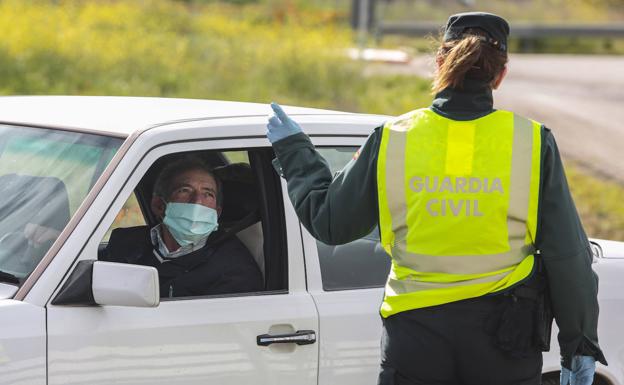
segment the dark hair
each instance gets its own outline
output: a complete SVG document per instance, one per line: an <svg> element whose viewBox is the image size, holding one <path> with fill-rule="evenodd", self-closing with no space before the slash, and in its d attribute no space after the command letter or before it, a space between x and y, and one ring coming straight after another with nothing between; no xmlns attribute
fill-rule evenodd
<svg viewBox="0 0 624 385"><path fill-rule="evenodd" d="M432 89L436 93L446 88L462 89L465 78L469 77L492 82L503 70L508 60L507 53L495 47L482 37L488 37L486 32L478 28L470 28L465 31L461 39L443 42L436 53L436 59L440 64L437 69L434 79Z"/></svg>
<svg viewBox="0 0 624 385"><path fill-rule="evenodd" d="M218 207L221 207L223 198L222 193L222 184L220 180L215 174L210 166L203 160L196 156L190 155L176 160L166 165L160 172L154 184L153 195L168 200L172 192L172 183L174 178L178 175L187 171L194 170L200 170L212 176L216 183L217 187L217 194L216 201Z"/></svg>

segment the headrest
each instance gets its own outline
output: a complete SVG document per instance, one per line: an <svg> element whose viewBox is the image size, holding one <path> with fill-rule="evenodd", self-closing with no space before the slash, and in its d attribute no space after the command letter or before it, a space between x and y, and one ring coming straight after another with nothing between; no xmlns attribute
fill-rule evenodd
<svg viewBox="0 0 624 385"><path fill-rule="evenodd" d="M218 167L213 170L214 174L220 179L222 187L222 212L219 219L220 227L225 229L240 221L254 220L250 224L259 220L259 195L253 172L248 164L244 163L234 163L224 166Z"/></svg>
<svg viewBox="0 0 624 385"><path fill-rule="evenodd" d="M44 177L16 174L7 174L0 176L0 213L0 217L12 227L12 231L16 231L27 223L33 223L60 231L65 227L69 220L70 214L67 190L63 182L56 177ZM7 217L12 219L7 221Z"/></svg>

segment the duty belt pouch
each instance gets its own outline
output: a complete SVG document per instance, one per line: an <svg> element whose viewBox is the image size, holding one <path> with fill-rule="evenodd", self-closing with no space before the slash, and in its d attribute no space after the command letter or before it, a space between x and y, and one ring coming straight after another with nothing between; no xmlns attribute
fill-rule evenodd
<svg viewBox="0 0 624 385"><path fill-rule="evenodd" d="M502 294L500 304L486 326L486 330L493 335L498 348L512 357L524 357L538 349L542 351L549 351L553 317L551 307L547 281L540 256L536 256L536 266L533 276L525 282L506 293Z"/></svg>
<svg viewBox="0 0 624 385"><path fill-rule="evenodd" d="M496 347L503 353L512 358L525 358L536 351L535 340L534 342L535 333L536 305L535 299L531 299L521 296L516 295L517 289L500 295L498 306L495 308L486 326L486 331L493 336L493 341Z"/></svg>

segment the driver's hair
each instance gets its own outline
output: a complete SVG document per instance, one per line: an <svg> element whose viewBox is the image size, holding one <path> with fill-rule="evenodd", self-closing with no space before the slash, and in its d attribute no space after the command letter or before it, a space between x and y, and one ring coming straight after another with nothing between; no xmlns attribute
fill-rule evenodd
<svg viewBox="0 0 624 385"><path fill-rule="evenodd" d="M217 188L217 194L216 201L218 207L221 207L223 198L222 193L222 184L220 180L215 174L210 166L204 160L197 156L193 155L189 155L174 161L166 165L160 172L154 184L153 195L162 198L167 201L170 197L174 187L172 184L174 178L181 173L192 170L200 170L212 176L216 182Z"/></svg>

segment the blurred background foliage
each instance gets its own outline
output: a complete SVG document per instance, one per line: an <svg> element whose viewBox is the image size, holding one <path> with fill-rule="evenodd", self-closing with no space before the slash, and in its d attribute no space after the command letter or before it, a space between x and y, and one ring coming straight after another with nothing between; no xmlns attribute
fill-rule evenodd
<svg viewBox="0 0 624 385"><path fill-rule="evenodd" d="M355 36L349 27L350 0L179 0L57 1L2 0L0 6L0 94L130 95L199 98L261 102L278 101L285 104L394 115L428 105L431 99L429 80L409 75L388 75L374 71L366 71L365 64L345 55L346 49L354 45ZM571 184L590 236L624 240L623 186L583 173L580 168L573 168ZM555 13L567 15L566 19L609 21L622 14L615 11L620 2L615 0L502 0L488 2L488 8L510 18L550 20ZM444 21L449 13L465 10L454 1L418 1L394 0L384 5L384 17L406 16ZM391 37L375 44L390 46L403 45L418 50L430 50L434 44L431 39L395 39ZM535 44L536 51L564 50L571 45L564 41ZM610 193L606 199L584 199L592 196L591 190L603 185ZM583 52L591 52L605 43L590 41ZM549 7L568 10L564 12L548 12ZM619 49L619 42L614 42L609 50ZM474 0L473 6L484 2Z"/></svg>
<svg viewBox="0 0 624 385"><path fill-rule="evenodd" d="M624 0L618 0L383 0L379 0L378 18L387 22L434 21L442 25L450 14L477 10L484 10L501 15L515 25L546 25L550 24L565 25L573 24L578 25L621 25L624 21ZM558 37L527 39L518 39L512 35L509 40L509 52L584 54L624 54L624 38L602 37ZM376 42L382 46L406 46L413 52L430 52L430 39L422 38L407 38L403 36L388 36Z"/></svg>
<svg viewBox="0 0 624 385"><path fill-rule="evenodd" d="M345 55L345 49L352 45L351 31L341 20L344 15L339 11L321 6L311 6L304 2L241 1L219 2L182 2L159 0L135 1L36 1L7 0L0 3L0 94L37 94L126 95L180 97L266 102L278 96L281 103L348 110L393 113L410 109L427 101L420 96L429 84L418 79L411 83L397 76L364 76L361 63L354 62ZM385 97L386 93L396 97L393 111L378 107L376 101ZM407 83L415 99L402 97Z"/></svg>
<svg viewBox="0 0 624 385"><path fill-rule="evenodd" d="M598 238L624 241L624 186L594 173L580 165L570 162L566 162L565 167L569 185L577 207L588 235Z"/></svg>
<svg viewBox="0 0 624 385"><path fill-rule="evenodd" d="M381 3L385 5L383 11L385 19L396 20L446 20L449 14L477 9L486 9L490 12L498 14L516 23L526 22L531 23L598 23L621 22L624 15L624 10L622 6L622 0L459 0L389 0Z"/></svg>

